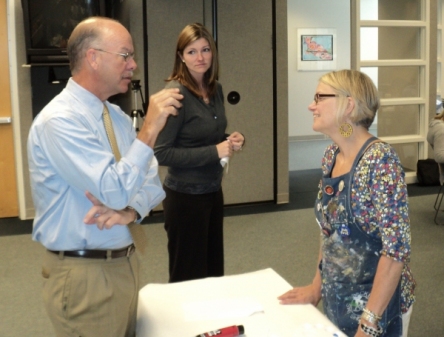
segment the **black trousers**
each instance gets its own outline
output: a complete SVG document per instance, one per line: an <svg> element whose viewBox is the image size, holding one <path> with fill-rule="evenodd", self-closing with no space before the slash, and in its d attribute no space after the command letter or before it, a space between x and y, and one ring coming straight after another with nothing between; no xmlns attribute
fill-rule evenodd
<svg viewBox="0 0 444 337"><path fill-rule="evenodd" d="M169 268L169 282L176 282L215 276L223 276L224 272L223 223L223 195L222 191L206 194L191 194L176 192L164 186L166 197L163 202L165 222L165 228L168 238Z"/></svg>

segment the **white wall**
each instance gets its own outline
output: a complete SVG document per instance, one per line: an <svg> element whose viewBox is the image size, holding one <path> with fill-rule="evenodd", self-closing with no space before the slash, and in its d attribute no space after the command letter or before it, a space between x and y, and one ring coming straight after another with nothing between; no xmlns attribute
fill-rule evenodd
<svg viewBox="0 0 444 337"><path fill-rule="evenodd" d="M303 28L321 28L336 29L337 45L337 70L351 67L351 47L350 27L351 23L350 2L342 0L333 0L329 1L321 0L288 0L288 39L289 101L289 170L301 170L319 168L324 148L329 142L322 134L312 131L312 116L307 107L312 102L319 77L326 71L297 71L298 48L297 30Z"/></svg>

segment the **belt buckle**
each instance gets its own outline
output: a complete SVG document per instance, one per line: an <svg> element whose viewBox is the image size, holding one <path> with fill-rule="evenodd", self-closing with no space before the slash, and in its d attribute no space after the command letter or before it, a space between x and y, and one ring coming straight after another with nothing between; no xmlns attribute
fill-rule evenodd
<svg viewBox="0 0 444 337"><path fill-rule="evenodd" d="M134 254L135 248L134 244L131 244L131 245L127 247L127 250L126 257L128 257L132 255L133 252Z"/></svg>

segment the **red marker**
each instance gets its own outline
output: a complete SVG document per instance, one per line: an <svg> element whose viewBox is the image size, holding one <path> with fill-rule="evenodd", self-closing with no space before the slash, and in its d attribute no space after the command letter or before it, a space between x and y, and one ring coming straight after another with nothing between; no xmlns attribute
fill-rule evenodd
<svg viewBox="0 0 444 337"><path fill-rule="evenodd" d="M214 336L221 337L236 337L244 334L244 327L243 325L239 325L237 326L233 326L227 327L217 330L206 332L202 334L197 335L196 337L210 337Z"/></svg>

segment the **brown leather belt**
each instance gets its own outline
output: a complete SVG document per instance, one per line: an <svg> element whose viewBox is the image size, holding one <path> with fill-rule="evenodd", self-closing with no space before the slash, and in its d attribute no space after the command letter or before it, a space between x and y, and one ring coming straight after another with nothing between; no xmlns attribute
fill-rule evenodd
<svg viewBox="0 0 444 337"><path fill-rule="evenodd" d="M131 245L125 248L114 250L86 250L64 251L57 251L47 250L50 252L60 256L73 257L81 258L104 259L111 258L113 259L127 256L131 256L135 251L135 247L133 243Z"/></svg>

